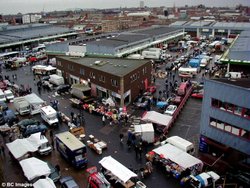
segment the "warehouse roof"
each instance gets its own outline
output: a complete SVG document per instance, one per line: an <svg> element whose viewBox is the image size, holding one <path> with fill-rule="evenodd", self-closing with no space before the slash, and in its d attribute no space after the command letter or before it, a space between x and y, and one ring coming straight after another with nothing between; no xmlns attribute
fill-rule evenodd
<svg viewBox="0 0 250 188"><path fill-rule="evenodd" d="M111 74L116 76L120 76L121 77L126 75L136 69L144 65L150 61L148 60L134 60L128 59L108 58L104 58L102 57L98 58L82 57L84 58L61 56L60 55L59 59L63 59L74 63L80 64L87 67Z"/></svg>
<svg viewBox="0 0 250 188"><path fill-rule="evenodd" d="M151 27L146 29L142 29L137 31L133 31L130 33L143 34L148 35L153 36L151 35L155 36L169 33L174 31L178 31L177 30L176 28L166 27L160 27L156 26L158 27Z"/></svg>
<svg viewBox="0 0 250 188"><path fill-rule="evenodd" d="M178 21L171 24L170 23L170 27L179 28L203 28L220 29L226 29L239 30L243 30L250 29L250 23L244 22L226 22L208 21L191 21L187 22L183 21Z"/></svg>
<svg viewBox="0 0 250 188"><path fill-rule="evenodd" d="M248 89L250 88L250 80L249 78L233 79L219 78L221 79L214 79L212 80L228 84L237 86L242 87Z"/></svg>
<svg viewBox="0 0 250 188"><path fill-rule="evenodd" d="M175 31L177 31L179 30L175 28L165 27L160 27L156 26L158 27L151 27L146 29L142 29L133 31L124 32L117 34L113 34L113 36L97 40L97 41L90 42L87 44L95 44L104 46L108 46L117 47L130 44L130 43L139 42L143 40L151 40L153 36L156 37L161 35L165 35Z"/></svg>
<svg viewBox="0 0 250 188"><path fill-rule="evenodd" d="M117 35L113 35L112 37L109 37L105 38L90 42L87 44L94 44L106 46L117 47L124 45L126 45L135 42L143 40L145 40L150 37L148 36L143 35L139 34L123 33Z"/></svg>
<svg viewBox="0 0 250 188"><path fill-rule="evenodd" d="M243 31L233 45L229 50L229 53L227 58L232 60L232 61L236 60L245 61L250 61L250 32L248 31Z"/></svg>
<svg viewBox="0 0 250 188"><path fill-rule="evenodd" d="M4 26L0 28L0 43L6 43L18 41L31 39L34 38L44 37L48 36L61 34L71 32L75 31L74 30L62 27L54 26L47 24L33 24L35 25L31 25L11 26Z"/></svg>

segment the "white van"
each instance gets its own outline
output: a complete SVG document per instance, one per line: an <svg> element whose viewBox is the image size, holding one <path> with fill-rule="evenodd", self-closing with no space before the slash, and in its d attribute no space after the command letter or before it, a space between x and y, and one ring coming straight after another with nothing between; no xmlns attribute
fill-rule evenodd
<svg viewBox="0 0 250 188"><path fill-rule="evenodd" d="M5 90L4 93L5 97L7 101L10 101L14 99L14 96L11 90Z"/></svg>
<svg viewBox="0 0 250 188"><path fill-rule="evenodd" d="M49 106L46 106L42 107L40 111L42 119L48 124L50 125L48 126L57 126L59 121L58 122L57 114L56 110L52 107L48 105Z"/></svg>
<svg viewBox="0 0 250 188"><path fill-rule="evenodd" d="M235 78L233 79L241 78L241 72L229 72L224 76L227 78Z"/></svg>
<svg viewBox="0 0 250 188"><path fill-rule="evenodd" d="M178 136L174 136L167 138L165 141L161 142L161 145L165 145L163 144L168 143L182 150L183 151L192 155L196 152L195 151L193 143L189 142L189 141L182 138Z"/></svg>
<svg viewBox="0 0 250 188"><path fill-rule="evenodd" d="M6 100L6 98L4 93L0 88L0 102L5 102Z"/></svg>

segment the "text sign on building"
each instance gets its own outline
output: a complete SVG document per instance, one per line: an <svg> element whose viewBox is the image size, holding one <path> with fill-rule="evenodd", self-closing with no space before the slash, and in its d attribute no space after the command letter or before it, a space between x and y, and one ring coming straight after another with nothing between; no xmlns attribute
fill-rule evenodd
<svg viewBox="0 0 250 188"><path fill-rule="evenodd" d="M225 30L218 30L218 32L225 32Z"/></svg>
<svg viewBox="0 0 250 188"><path fill-rule="evenodd" d="M123 96L124 96L124 98L128 96L129 94L130 96L131 90L127 90L129 91L125 92Z"/></svg>
<svg viewBox="0 0 250 188"><path fill-rule="evenodd" d="M209 32L209 29L202 29L203 32Z"/></svg>
<svg viewBox="0 0 250 188"><path fill-rule="evenodd" d="M100 86L96 85L96 88L101 91L106 92L107 92L107 89L104 88Z"/></svg>

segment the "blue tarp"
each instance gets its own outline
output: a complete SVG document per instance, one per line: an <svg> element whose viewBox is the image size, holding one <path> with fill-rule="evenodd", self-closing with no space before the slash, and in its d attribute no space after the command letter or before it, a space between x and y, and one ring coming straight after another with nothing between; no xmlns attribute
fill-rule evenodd
<svg viewBox="0 0 250 188"><path fill-rule="evenodd" d="M190 59L189 63L189 67L190 66L193 68L201 67L200 66L201 59Z"/></svg>

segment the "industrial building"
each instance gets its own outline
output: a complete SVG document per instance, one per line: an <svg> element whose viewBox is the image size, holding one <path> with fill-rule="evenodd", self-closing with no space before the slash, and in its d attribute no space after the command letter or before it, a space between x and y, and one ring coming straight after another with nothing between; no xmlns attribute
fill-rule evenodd
<svg viewBox="0 0 250 188"><path fill-rule="evenodd" d="M40 43L42 43L46 41L51 41L60 38L66 38L75 37L78 35L77 34L74 30L62 27L55 26L48 24L30 24L28 25L18 25L14 26L6 25L0 25L0 52L24 50L25 46L32 47L36 47Z"/></svg>
<svg viewBox="0 0 250 188"><path fill-rule="evenodd" d="M79 57L57 56L57 68L61 74L66 80L69 84L82 83L88 85L91 89L91 95L97 97L104 98L113 97L119 106L123 106L126 104L128 104L136 98L142 90L144 90L150 85L151 81L151 72L152 66L150 61L146 60L133 60L129 59L107 58L93 58L85 57L81 58Z"/></svg>
<svg viewBox="0 0 250 188"><path fill-rule="evenodd" d="M204 91L204 96L202 106L201 123L200 132L201 136L200 143L200 151L207 153L213 154L216 158L223 157L223 160L227 162L231 165L244 165L249 167L249 164L245 163L250 155L250 125L250 79L221 79L205 80Z"/></svg>
<svg viewBox="0 0 250 188"><path fill-rule="evenodd" d="M179 29L183 29L186 32L192 36L196 37L200 37L201 35L208 36L210 35L215 36L226 37L232 34L239 34L244 30L250 30L250 23L244 22L219 22L207 20L208 21L201 20L199 21L177 21L169 25L171 27Z"/></svg>
<svg viewBox="0 0 250 188"><path fill-rule="evenodd" d="M151 28L137 30L118 33L112 33L94 36L91 38L76 39L75 41L70 41L62 46L63 45L57 44L53 44L46 47L46 51L50 54L58 54L67 53L67 48L69 53L78 53L82 52L82 54L89 56L96 56L119 57L125 57L133 53L140 53L144 48L165 44L171 41L181 39L184 35L183 29L178 29L166 27L160 26L162 27L156 26L158 27L149 27Z"/></svg>
<svg viewBox="0 0 250 188"><path fill-rule="evenodd" d="M228 66L228 71L235 72L241 72L245 74L246 75L250 75L250 34L249 30L245 31L242 31L239 36L238 36L234 42L230 47L225 53L220 60L222 62L221 63L229 65Z"/></svg>

